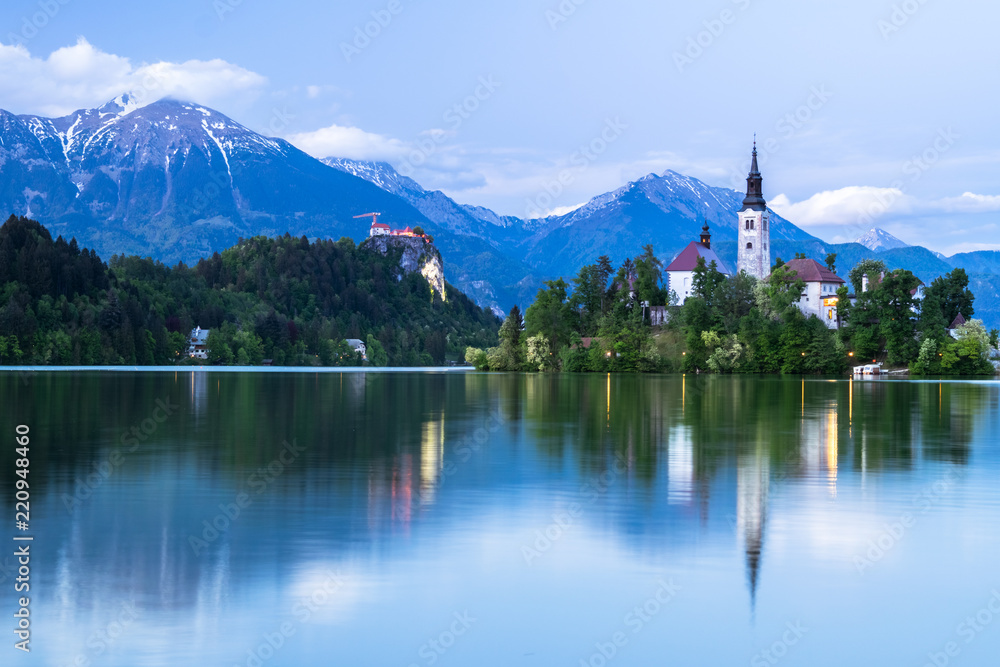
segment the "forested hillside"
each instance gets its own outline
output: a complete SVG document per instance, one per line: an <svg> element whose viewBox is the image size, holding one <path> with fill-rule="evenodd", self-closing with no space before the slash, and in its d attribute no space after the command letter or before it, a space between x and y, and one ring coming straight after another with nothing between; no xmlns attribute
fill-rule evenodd
<svg viewBox="0 0 1000 667"><path fill-rule="evenodd" d="M358 362L344 342L345 337L368 340L371 360L378 365L439 365L471 345L484 345L496 338L500 321L449 285L447 303L439 299L419 273L404 273L395 254L385 256L358 248L352 240L309 242L305 237L251 238L188 267L182 263L172 267L147 258L114 256L107 265L92 251L57 238L35 220L12 216L0 229L0 364L167 364L182 361L188 332L197 325L210 330L211 364L257 364L266 358L278 365L344 365Z"/></svg>

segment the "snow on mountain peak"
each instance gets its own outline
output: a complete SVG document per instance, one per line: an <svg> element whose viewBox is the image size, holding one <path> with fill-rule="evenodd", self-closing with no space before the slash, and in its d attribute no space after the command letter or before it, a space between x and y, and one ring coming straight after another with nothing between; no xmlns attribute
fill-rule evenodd
<svg viewBox="0 0 1000 667"><path fill-rule="evenodd" d="M855 242L862 245L871 250L877 252L882 252L898 248L908 247L910 245L881 229L874 227L857 239Z"/></svg>

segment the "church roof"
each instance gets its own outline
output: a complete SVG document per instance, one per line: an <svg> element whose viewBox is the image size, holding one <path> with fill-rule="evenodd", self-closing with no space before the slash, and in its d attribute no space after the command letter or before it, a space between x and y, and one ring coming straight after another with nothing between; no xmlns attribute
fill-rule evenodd
<svg viewBox="0 0 1000 667"><path fill-rule="evenodd" d="M797 273L797 277L808 283L813 282L835 283L844 284L844 280L831 271L824 265L812 259L793 259L784 265Z"/></svg>
<svg viewBox="0 0 1000 667"><path fill-rule="evenodd" d="M704 257L706 265L710 265L712 261L715 261L719 272L727 275L731 275L730 271L718 256L715 251L701 243L697 242L691 242L673 261L667 268L666 271L693 271L696 267L698 257Z"/></svg>
<svg viewBox="0 0 1000 667"><path fill-rule="evenodd" d="M747 179L747 191L741 210L747 210L762 211L766 210L766 202L762 193L762 177L759 171L757 157L756 143L754 142L751 167Z"/></svg>
<svg viewBox="0 0 1000 667"><path fill-rule="evenodd" d="M960 312L956 317L948 328L950 330L955 329L962 325L966 324L966 321L964 317Z"/></svg>

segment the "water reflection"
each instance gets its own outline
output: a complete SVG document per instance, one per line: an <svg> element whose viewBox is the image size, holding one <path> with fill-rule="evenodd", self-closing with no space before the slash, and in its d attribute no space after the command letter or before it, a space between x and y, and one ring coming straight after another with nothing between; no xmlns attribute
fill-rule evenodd
<svg viewBox="0 0 1000 667"><path fill-rule="evenodd" d="M16 377L0 376L0 400L11 409L5 419L33 425L32 484L38 535L47 555L38 561L40 632L49 632L50 659L69 663L123 601L135 601L144 614L114 656L158 646L182 662L191 656L167 640L167 632L188 632L210 657L204 664L238 661L259 634L288 617L296 601L330 570L352 572L351 613L318 614L302 626L311 629L322 618L343 642L354 640L353 665L383 626L368 619L397 613L386 605L406 603L434 615L439 596L457 609L472 605L513 615L529 589L547 591L538 612L567 614L572 585L590 591L573 610L583 627L594 622L600 598L613 605L618 598L597 583L609 577L625 590L640 574L677 568L713 591L732 631L752 633L799 599L789 571L851 582L850 553L826 552L827 562L813 559L809 540L820 534L863 544L866 527L887 519L944 469L960 468L995 477L998 393L993 383L832 381L772 378L495 375L227 374L177 372L164 374L40 374L26 387ZM538 564L525 568L520 547L576 500L584 507ZM968 495L963 506L942 505L941 511L975 512L978 526L998 527L996 499ZM306 664L328 640L301 630L312 638L287 654ZM377 650L407 665L418 647L387 644ZM555 646L576 646L575 632L550 630ZM0 481L6 512L12 512L14 489L9 478ZM976 551L965 577L975 580L987 555ZM464 664L503 664L486 649ZM673 628L705 617L696 604ZM738 555L742 590L732 588L733 554ZM156 409L165 402L177 412L158 422ZM13 468L10 450L0 453L5 471ZM936 568L939 549L918 566ZM845 526L839 511L861 518ZM918 533L910 544L928 546Z"/></svg>

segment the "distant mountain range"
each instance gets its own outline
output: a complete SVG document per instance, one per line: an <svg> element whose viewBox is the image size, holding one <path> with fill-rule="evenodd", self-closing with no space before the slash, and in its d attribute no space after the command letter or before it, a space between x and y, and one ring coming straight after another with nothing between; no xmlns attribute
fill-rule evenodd
<svg viewBox="0 0 1000 667"><path fill-rule="evenodd" d="M710 224L714 247L725 262L736 265L737 216L743 193L712 186L673 171L651 174L593 199L568 214L533 220L499 215L485 208L459 204L440 191L429 191L384 163L332 158L317 160L283 140L261 136L216 111L191 103L166 99L141 108L126 94L100 107L53 119L0 111L0 212L28 215L42 222L55 234L72 237L108 258L114 253L148 255L166 262L191 262L234 244L241 236L293 234L313 238L366 237L370 222L355 215L376 211L392 226L419 225L432 234L444 258L446 278L481 304L503 313L515 303L527 306L544 279L574 276L581 266L606 253L617 264L650 242L666 264L699 234L704 219ZM772 257L790 258L798 251L820 260L829 252L838 252L837 268L842 275L860 259L874 256L893 268L908 268L926 282L959 265L975 276L978 314L995 326L1000 319L1000 252L965 253L948 258L918 246L910 246L877 228L851 244L827 244L772 212Z"/></svg>

